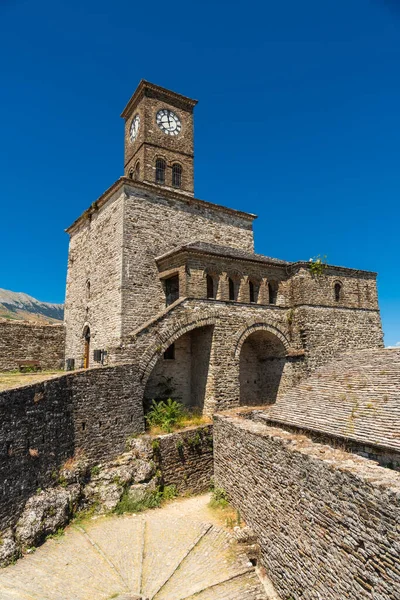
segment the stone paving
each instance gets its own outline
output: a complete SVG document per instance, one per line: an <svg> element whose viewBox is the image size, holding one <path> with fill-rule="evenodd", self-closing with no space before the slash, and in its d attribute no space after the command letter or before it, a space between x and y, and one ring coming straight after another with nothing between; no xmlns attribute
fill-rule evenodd
<svg viewBox="0 0 400 600"><path fill-rule="evenodd" d="M0 600L107 600L113 598L121 600L271 600L276 597L267 594L252 565L243 554L230 532L223 528L208 507L209 494L186 499L180 499L163 508L135 515L100 517L70 526L61 538L48 540L45 544L13 565L0 571Z"/></svg>

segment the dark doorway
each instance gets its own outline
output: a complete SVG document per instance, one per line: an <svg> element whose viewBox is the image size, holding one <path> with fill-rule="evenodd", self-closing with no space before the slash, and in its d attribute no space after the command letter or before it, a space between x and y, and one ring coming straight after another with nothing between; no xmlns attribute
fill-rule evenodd
<svg viewBox="0 0 400 600"><path fill-rule="evenodd" d="M282 382L282 377L286 362L286 351L284 345L276 336L269 332L264 330L260 330L253 333L246 339L241 349L240 362L240 404L248 406L254 405L271 404L275 402Z"/></svg>
<svg viewBox="0 0 400 600"><path fill-rule="evenodd" d="M213 326L204 326L190 331L178 338L165 352L158 360L147 382L144 394L144 406L146 412L153 399L157 401L171 399L179 401L189 408L202 411L207 393L207 388L213 331ZM171 350L173 346L173 357Z"/></svg>
<svg viewBox="0 0 400 600"><path fill-rule="evenodd" d="M84 330L84 355L83 368L89 368L90 352L90 329L87 325Z"/></svg>

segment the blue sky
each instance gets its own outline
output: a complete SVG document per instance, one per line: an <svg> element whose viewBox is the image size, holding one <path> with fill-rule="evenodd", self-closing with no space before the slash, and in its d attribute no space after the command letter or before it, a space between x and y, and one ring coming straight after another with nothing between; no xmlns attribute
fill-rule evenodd
<svg viewBox="0 0 400 600"><path fill-rule="evenodd" d="M244 2L224 1L134 3L123 0L49 1L0 0L0 141L1 212L0 217L0 287L26 292L42 300L61 302L64 298L68 239L63 229L123 173L123 121L118 117L141 77L200 100L195 110L195 196L260 215L255 224L256 251L292 261L326 253L329 263L379 271L378 286L387 345L400 342L400 279L398 270L400 177L400 0L261 0Z"/></svg>

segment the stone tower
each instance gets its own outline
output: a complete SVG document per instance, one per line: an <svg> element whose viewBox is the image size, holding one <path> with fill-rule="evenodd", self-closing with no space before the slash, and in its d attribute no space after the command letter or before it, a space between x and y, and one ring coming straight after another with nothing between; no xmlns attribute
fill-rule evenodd
<svg viewBox="0 0 400 600"><path fill-rule="evenodd" d="M168 189L174 189L192 195L194 194L193 173L194 142L193 137L193 109L197 101L186 97L146 81L142 80L121 115L125 120L125 148L124 171L125 176L134 180L158 185Z"/></svg>
<svg viewBox="0 0 400 600"><path fill-rule="evenodd" d="M125 120L125 149L124 176L120 178L94 202L81 215L67 230L70 236L65 313L66 337L66 358L74 360L75 366L92 366L95 361L94 350L110 351L141 325L165 309L166 300L165 289L168 285L160 275L155 258L193 240L227 246L253 252L253 215L193 198L193 109L197 102L174 92L142 80L121 115ZM184 284L182 279L180 292L184 293Z"/></svg>

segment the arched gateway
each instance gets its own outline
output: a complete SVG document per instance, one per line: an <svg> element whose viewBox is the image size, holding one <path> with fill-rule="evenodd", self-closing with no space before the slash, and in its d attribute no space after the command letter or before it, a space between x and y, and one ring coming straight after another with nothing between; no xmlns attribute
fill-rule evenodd
<svg viewBox="0 0 400 600"><path fill-rule="evenodd" d="M240 347L239 370L240 394L240 405L252 405L271 404L275 402L281 385L283 373L287 360L286 356L287 352L284 343L277 335L266 329L255 329L245 338Z"/></svg>
<svg viewBox="0 0 400 600"><path fill-rule="evenodd" d="M160 354L146 382L144 393L144 406L146 411L152 400L165 400L169 398L180 401L187 407L193 409L203 410L207 392L207 388L213 332L214 327L209 325L191 329L176 339Z"/></svg>

